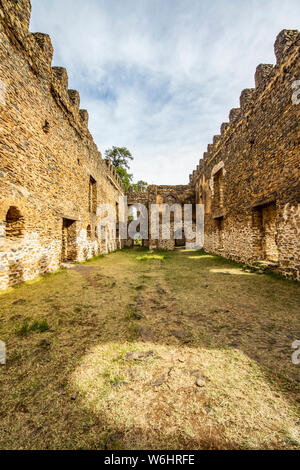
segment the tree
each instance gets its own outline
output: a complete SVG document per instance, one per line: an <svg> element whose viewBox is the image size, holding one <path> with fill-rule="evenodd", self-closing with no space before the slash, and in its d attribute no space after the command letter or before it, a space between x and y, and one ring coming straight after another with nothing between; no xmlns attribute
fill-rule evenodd
<svg viewBox="0 0 300 470"><path fill-rule="evenodd" d="M111 163L116 169L117 173L120 177L124 186L126 192L129 191L133 179L133 175L128 172L129 168L130 168L129 163L130 160L133 160L131 153L126 147L119 147L113 146L112 148L105 151L105 156Z"/></svg>
<svg viewBox="0 0 300 470"><path fill-rule="evenodd" d="M117 173L120 177L124 186L126 192L128 192L132 183L133 175L128 173L128 172L125 167L119 166L115 168Z"/></svg>
<svg viewBox="0 0 300 470"><path fill-rule="evenodd" d="M133 158L131 152L125 147L117 147L113 146L112 149L109 149L105 151L105 157L110 160L113 166L117 168L121 167L125 168L129 170L130 166L129 165L129 160L133 160Z"/></svg>
<svg viewBox="0 0 300 470"><path fill-rule="evenodd" d="M113 146L112 148L105 151L105 156L111 163L116 169L117 173L120 177L127 193L132 185L133 190L136 191L140 190L145 191L147 190L148 184L140 179L136 184L132 184L133 179L133 175L128 172L130 168L129 161L134 159L130 151L125 147L119 147Z"/></svg>
<svg viewBox="0 0 300 470"><path fill-rule="evenodd" d="M137 183L132 185L132 186L134 190L135 191L139 191L146 192L148 187L148 183L142 180L139 180Z"/></svg>

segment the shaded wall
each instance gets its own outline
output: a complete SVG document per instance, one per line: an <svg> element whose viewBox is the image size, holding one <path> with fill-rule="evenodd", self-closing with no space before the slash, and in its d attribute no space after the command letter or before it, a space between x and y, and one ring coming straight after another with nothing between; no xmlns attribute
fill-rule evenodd
<svg viewBox="0 0 300 470"><path fill-rule="evenodd" d="M116 203L124 191L120 179L109 163L103 160L88 129L88 111L80 109L80 97L77 91L68 89L68 77L65 68L51 66L53 51L49 35L28 32L31 6L29 1L0 0L0 79L2 83L0 105L0 287L5 288L20 281L32 279L38 274L57 269L66 259L81 260L121 247L121 242L108 234L106 240L101 242L95 229L100 220L96 213L100 203ZM22 224L22 233L17 237L9 218L16 209L19 214ZM91 191L91 182L95 185Z"/></svg>
<svg viewBox="0 0 300 470"><path fill-rule="evenodd" d="M150 185L146 192L140 191L130 191L127 195L128 199L127 200L129 206L139 203L144 205L148 208L149 224L148 230L149 232L149 239L144 241L144 246L149 246L150 249L158 249L173 250L176 245L184 245L185 243L183 224L182 227L183 236L181 240L177 240L174 235L177 228L174 224L174 219L172 211L169 215L167 207L171 208L174 204L181 205L182 223L184 222L184 204L194 204L195 200L195 194L193 189L188 185ZM151 238L151 226L152 222L151 217L151 205L158 205L159 215L159 232L157 238ZM166 238L166 234L170 234L170 237ZM165 220L164 215L168 216ZM166 220L170 220L170 224Z"/></svg>
<svg viewBox="0 0 300 470"><path fill-rule="evenodd" d="M300 36L298 31L283 30L278 36L275 45L276 65L258 65L255 76L255 88L244 90L241 95L240 108L231 110L228 123L221 124L221 135L215 137L197 168L190 177L190 182L196 191L197 202L205 204L205 249L242 262L251 262L262 260L288 277L300 278L300 142L300 104L293 103L294 83L300 76Z"/></svg>

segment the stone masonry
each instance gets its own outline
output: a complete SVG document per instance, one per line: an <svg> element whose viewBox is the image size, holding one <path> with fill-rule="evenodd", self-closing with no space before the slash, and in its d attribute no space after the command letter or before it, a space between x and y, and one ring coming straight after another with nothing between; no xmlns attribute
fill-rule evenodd
<svg viewBox="0 0 300 470"><path fill-rule="evenodd" d="M80 109L80 97L78 91L68 89L68 75L64 68L51 66L53 51L49 35L28 32L31 9L30 0L0 0L0 289L4 289L19 282L32 279L41 274L59 268L63 262L85 260L95 255L117 249L124 246L118 236L107 233L106 239L101 242L97 228L101 221L96 211L100 204L113 204L117 209L120 196L124 195L124 188L114 168L101 156L88 129L88 111ZM298 31L282 30L275 42L276 65L258 65L255 75L255 88L244 90L240 98L240 108L231 110L228 123L222 124L220 135L215 136L186 186L149 186L147 191L128 192L128 206L142 202L150 210L151 204L168 205L203 204L205 213L204 250L248 264L258 261L292 279L300 279L300 186L299 182L300 170L300 91L294 89L300 79L300 35ZM170 250L185 243L185 239L174 240L174 222L171 215L171 239L163 240L163 208L160 212L160 232L158 240L144 240L144 245L153 248ZM151 234L151 217L148 228Z"/></svg>
<svg viewBox="0 0 300 470"><path fill-rule="evenodd" d="M30 1L0 0L0 81L1 85L0 114L0 288L6 288L19 282L32 279L40 274L57 269L64 262L69 260L82 261L100 253L104 253L121 247L121 241L107 236L106 240L101 242L96 229L99 219L95 212L100 203L116 204L124 191L121 181L112 166L102 158L88 129L88 112L80 109L80 97L77 91L68 89L68 74L63 67L51 67L53 51L50 38L47 34L28 32L31 9Z"/></svg>
<svg viewBox="0 0 300 470"><path fill-rule="evenodd" d="M276 65L262 64L257 67L255 75L255 88L243 90L240 97L240 108L231 110L228 123L222 124L220 135L215 136L196 169L190 177L190 183L195 190L196 202L205 205L205 228L204 249L244 263L252 263L260 261L290 278L300 279L300 106L295 87L295 82L300 79L300 35L298 31L283 30L277 37L275 44ZM297 92L300 96L300 81Z"/></svg>
<svg viewBox="0 0 300 470"><path fill-rule="evenodd" d="M215 136L196 169L190 177L189 186L150 186L147 194L129 193L129 203L147 202L148 206L153 203L196 203L204 205L205 216L204 250L241 262L251 264L257 262L261 265L277 271L289 278L300 279L300 106L300 81L298 83L298 95L295 86L300 78L300 35L298 31L283 30L277 37L275 44L276 65L262 64L257 67L255 75L255 88L243 90L240 97L240 108L231 110L228 123L222 123L220 135ZM177 242L161 240L161 234L159 240L150 242L150 248L159 248L174 249ZM299 95L295 103L291 98Z"/></svg>
<svg viewBox="0 0 300 470"><path fill-rule="evenodd" d="M184 221L184 213L183 208L184 204L195 204L195 193L193 187L190 185L179 185L173 186L163 185L159 186L151 184L145 192L141 191L130 191L127 195L127 202L129 206L138 204L142 204L146 206L148 210L149 218L148 230L149 234L149 240L144 240L144 246L149 246L150 249L158 249L173 250L176 246L180 246L185 244L184 236L175 239L174 234L177 228L178 227L174 227L174 212L167 213L168 217L164 219L164 215L173 205L179 205L180 207L181 214L180 214L182 222ZM159 205L159 235L158 239L151 239L151 205ZM164 230L169 223L170 220L170 238L166 239L163 237Z"/></svg>

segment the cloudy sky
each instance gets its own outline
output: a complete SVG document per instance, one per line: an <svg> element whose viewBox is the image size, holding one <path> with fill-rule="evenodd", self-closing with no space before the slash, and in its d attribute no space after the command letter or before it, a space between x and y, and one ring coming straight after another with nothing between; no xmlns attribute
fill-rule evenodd
<svg viewBox="0 0 300 470"><path fill-rule="evenodd" d="M77 89L81 96L81 108L88 109L90 117L89 127L101 152L114 145L128 147L135 159L131 167L135 180L142 179L151 184L187 184L189 175L195 168L214 135L219 134L220 124L227 121L230 109L239 106L239 97L242 89L254 86L254 72L258 63L274 63L273 44L278 33L283 29L300 29L300 0L72 0L32 0L31 32L45 32L51 35L54 48L53 65L66 67L69 75L69 88Z"/></svg>

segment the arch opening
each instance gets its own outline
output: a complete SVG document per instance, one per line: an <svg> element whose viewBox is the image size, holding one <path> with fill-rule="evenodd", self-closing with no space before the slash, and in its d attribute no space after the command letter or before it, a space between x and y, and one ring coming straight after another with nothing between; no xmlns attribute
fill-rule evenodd
<svg viewBox="0 0 300 470"><path fill-rule="evenodd" d="M24 222L24 218L18 208L14 206L11 206L8 211L6 215L6 223L5 234L8 239L14 240L23 237L24 233L25 226Z"/></svg>

